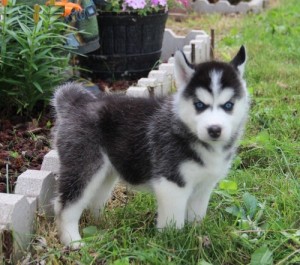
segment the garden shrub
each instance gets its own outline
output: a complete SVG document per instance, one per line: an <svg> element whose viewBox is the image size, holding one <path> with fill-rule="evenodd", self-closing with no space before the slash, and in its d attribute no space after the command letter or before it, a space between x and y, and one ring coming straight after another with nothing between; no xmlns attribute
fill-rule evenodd
<svg viewBox="0 0 300 265"><path fill-rule="evenodd" d="M30 115L36 106L41 103L45 106L50 99L53 92L54 87L66 78L66 73L70 68L69 62L71 54L71 47L66 46L66 32L74 33L74 30L63 21L58 9L53 6L40 6L36 5L34 8L27 5L17 5L15 0L10 2L7 6L0 8L0 28L1 32L0 39L0 110L4 110L16 111L21 114Z"/></svg>

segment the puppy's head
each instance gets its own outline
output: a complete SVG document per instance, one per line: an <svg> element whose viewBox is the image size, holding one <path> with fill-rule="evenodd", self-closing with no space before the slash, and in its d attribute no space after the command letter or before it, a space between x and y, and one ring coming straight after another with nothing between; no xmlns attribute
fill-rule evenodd
<svg viewBox="0 0 300 265"><path fill-rule="evenodd" d="M174 111L178 116L190 129L199 139L205 142L224 142L225 144L233 138L243 126L249 108L248 95L246 88L246 84L243 78L246 56L245 48L242 46L237 54L230 63L219 62L215 61L207 62L194 66L190 65L184 55L180 52L175 53L175 79L178 89L177 95L175 96Z"/></svg>

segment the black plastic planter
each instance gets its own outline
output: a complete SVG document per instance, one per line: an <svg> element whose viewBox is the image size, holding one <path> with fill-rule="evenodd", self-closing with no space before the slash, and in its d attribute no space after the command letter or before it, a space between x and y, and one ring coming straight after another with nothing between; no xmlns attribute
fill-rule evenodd
<svg viewBox="0 0 300 265"><path fill-rule="evenodd" d="M149 72L158 63L160 58L165 25L168 13L156 13L145 16L140 16L133 14L124 14L102 13L98 14L98 21L100 44L100 48L92 53L88 53L86 57L80 57L80 66L92 72L87 74L94 78L100 78L104 79L111 78L138 78L147 76Z"/></svg>

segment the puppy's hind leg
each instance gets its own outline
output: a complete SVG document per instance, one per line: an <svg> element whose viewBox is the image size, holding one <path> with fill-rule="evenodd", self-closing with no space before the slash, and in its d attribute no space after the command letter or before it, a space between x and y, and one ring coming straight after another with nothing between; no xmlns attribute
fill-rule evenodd
<svg viewBox="0 0 300 265"><path fill-rule="evenodd" d="M59 178L59 195L56 201L55 209L61 242L65 245L71 245L72 248L76 248L80 246L81 237L79 233L79 219L84 209L88 206L100 185L105 179L110 165L106 158L98 170L93 171L93 175L85 175L86 172L82 172L76 176L77 173L73 173L73 175L62 173Z"/></svg>
<svg viewBox="0 0 300 265"><path fill-rule="evenodd" d="M117 179L117 174L113 172L109 172L103 182L100 185L97 191L92 198L89 205L90 210L95 220L98 220L100 216L101 211L104 207L107 201L110 197L113 189L118 178Z"/></svg>

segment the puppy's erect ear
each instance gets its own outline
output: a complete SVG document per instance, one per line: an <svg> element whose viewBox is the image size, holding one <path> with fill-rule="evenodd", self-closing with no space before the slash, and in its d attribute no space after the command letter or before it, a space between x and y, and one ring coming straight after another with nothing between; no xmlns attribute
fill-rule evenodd
<svg viewBox="0 0 300 265"><path fill-rule="evenodd" d="M178 90L180 90L184 88L187 84L191 78L194 72L194 70L187 60L184 54L180 51L176 51L175 56L175 79Z"/></svg>
<svg viewBox="0 0 300 265"><path fill-rule="evenodd" d="M246 50L244 46L241 46L241 47L239 51L235 57L234 57L230 63L237 69L242 77L243 77L245 67L246 59Z"/></svg>

